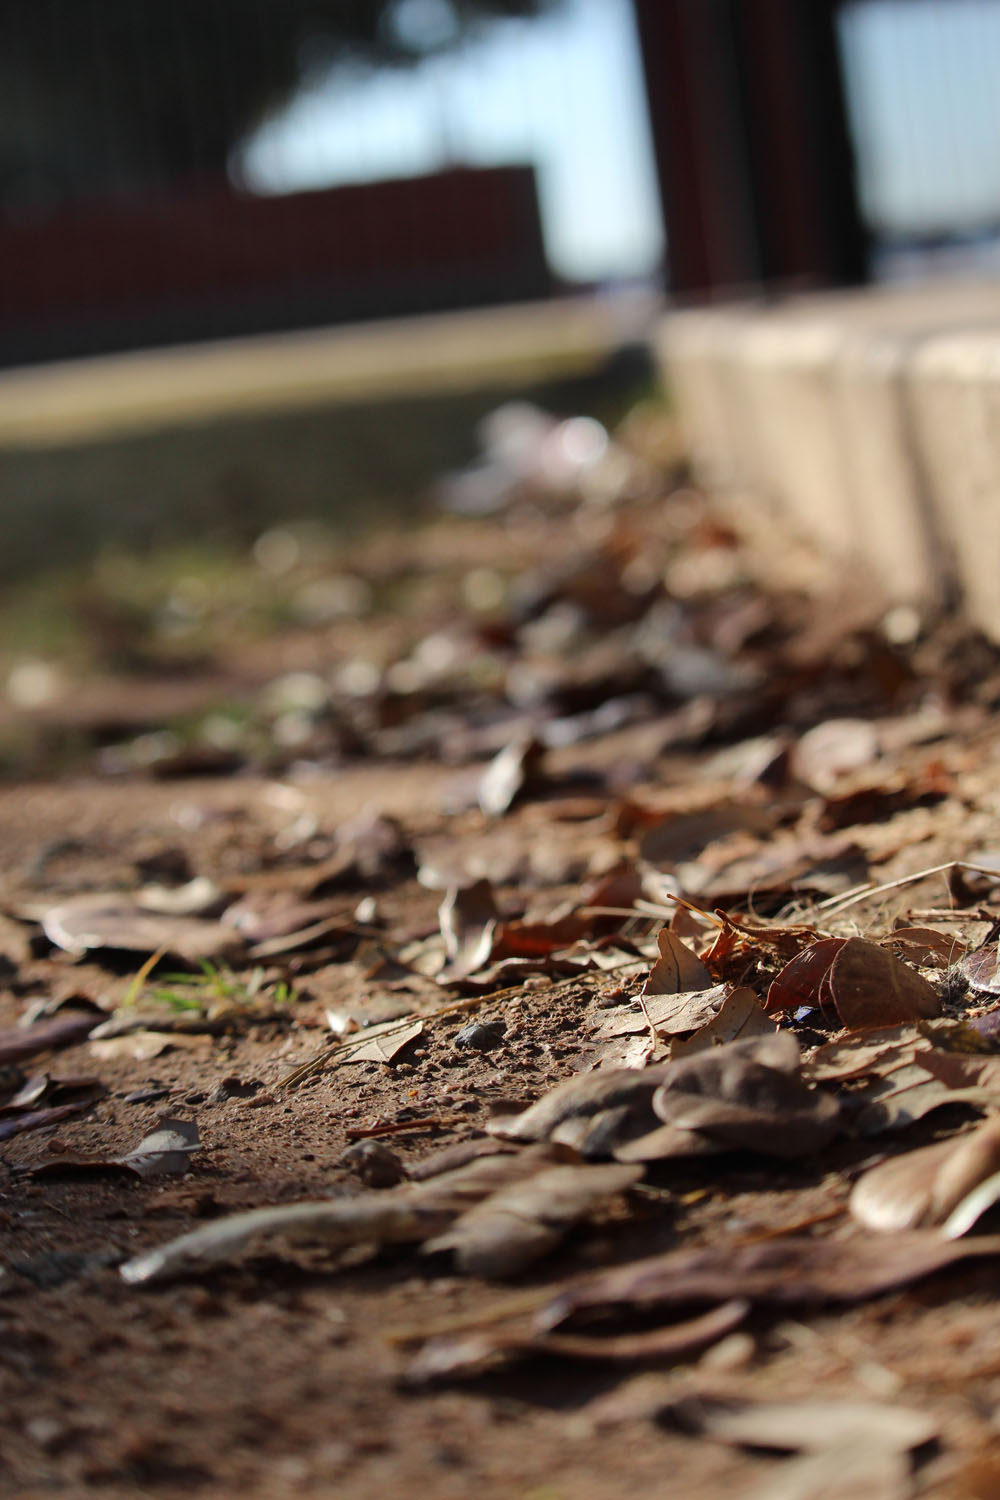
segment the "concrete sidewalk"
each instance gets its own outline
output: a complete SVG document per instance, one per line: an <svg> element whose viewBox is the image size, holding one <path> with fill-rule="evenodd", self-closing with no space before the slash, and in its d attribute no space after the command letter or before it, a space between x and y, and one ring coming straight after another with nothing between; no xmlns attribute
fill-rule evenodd
<svg viewBox="0 0 1000 1500"><path fill-rule="evenodd" d="M673 313L664 321L659 350L680 410L697 476L714 488L753 492L776 502L799 532L870 569L890 600L937 603L957 592L971 621L1000 643L1000 281L962 280L791 298L779 304L742 303Z"/></svg>

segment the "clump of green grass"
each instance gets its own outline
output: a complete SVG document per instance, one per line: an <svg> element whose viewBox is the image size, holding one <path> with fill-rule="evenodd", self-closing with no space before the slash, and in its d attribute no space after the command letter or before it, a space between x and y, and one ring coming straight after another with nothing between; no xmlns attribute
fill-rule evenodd
<svg viewBox="0 0 1000 1500"><path fill-rule="evenodd" d="M247 975L239 975L226 965L217 965L205 959L199 961L200 972L174 972L157 975L155 984L146 987L146 980L162 954L157 954L139 970L128 989L123 1005L134 1005L144 991L154 1000L174 1011L207 1014L223 1009L252 1007L265 999L275 1006L292 1005L298 998L298 991L287 981L282 979L267 984L263 968L255 967Z"/></svg>

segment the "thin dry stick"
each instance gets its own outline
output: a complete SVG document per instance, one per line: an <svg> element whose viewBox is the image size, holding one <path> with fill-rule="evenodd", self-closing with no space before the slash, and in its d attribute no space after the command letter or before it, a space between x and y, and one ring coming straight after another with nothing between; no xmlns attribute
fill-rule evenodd
<svg viewBox="0 0 1000 1500"><path fill-rule="evenodd" d="M830 914L838 914L870 896L881 895L937 874L942 874L954 869L980 874L1000 882L1000 870L963 861L953 860L934 867L930 867L879 885L866 884L856 887L840 896L828 898L814 906L813 911L824 911Z"/></svg>

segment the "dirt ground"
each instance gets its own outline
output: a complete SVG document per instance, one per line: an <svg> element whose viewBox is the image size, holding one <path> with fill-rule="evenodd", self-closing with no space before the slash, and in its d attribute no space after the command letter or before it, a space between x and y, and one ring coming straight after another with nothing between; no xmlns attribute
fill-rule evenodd
<svg viewBox="0 0 1000 1500"><path fill-rule="evenodd" d="M960 859L994 870L1000 766L1000 657L951 622L881 605L758 515L714 509L672 470L669 440L646 412L593 467L553 481L519 470L486 518L436 515L317 560L283 532L255 553L261 584L331 608L290 610L265 632L201 617L178 667L178 607L145 624L142 659L121 668L118 616L80 616L101 641L83 668L55 663L21 678L1 722L26 759L0 792L0 1026L3 1030L0 1326L0 1492L21 1496L464 1496L613 1500L626 1496L999 1495L1000 1327L996 1259L985 1256L867 1298L751 1306L734 1331L678 1356L580 1357L543 1348L432 1378L420 1375L419 1352L435 1334L496 1327L575 1278L675 1249L871 1239L845 1212L853 1181L873 1161L965 1132L984 1108L960 1099L878 1137L849 1129L828 1147L781 1159L744 1150L651 1165L642 1184L601 1204L545 1256L507 1281L463 1274L446 1251L423 1256L414 1242L331 1252L281 1241L151 1285L127 1283L118 1267L142 1251L243 1209L396 1190L366 1185L351 1146L379 1141L405 1175L444 1147L485 1142L488 1120L620 1060L601 1027L639 992L656 954L656 932L680 908L875 940L902 917L951 941L993 938L994 878L939 868ZM803 1476L784 1443L726 1443L683 1414L709 1400L901 1407L927 1415L929 1431L882 1480ZM213 883L190 921L229 925L229 941L200 969L179 926L173 949L137 926L136 892L188 891L195 876ZM166 1118L196 1122L201 1142L185 1172L140 1177L115 1164ZM120 901L112 934L61 947L52 916L99 892ZM367 1028L403 1015L423 1020L421 1032L382 1060L352 1061L351 1047ZM441 937L441 900L485 882L507 950L468 907ZM106 1034L19 1056L16 1038L74 1015ZM809 1050L842 1034L837 1016L810 1006L777 1018ZM989 1016L997 994L952 988L951 1014ZM775 971L751 952L749 984L763 1000ZM641 1306L610 1332L647 1330L652 1314ZM696 917L687 940L705 955L712 933ZM68 1102L74 1110L28 1124L28 1114ZM942 995L950 969L920 969ZM17 1104L28 1079L39 1079L37 1102ZM696 1317L705 1300L652 1319Z"/></svg>

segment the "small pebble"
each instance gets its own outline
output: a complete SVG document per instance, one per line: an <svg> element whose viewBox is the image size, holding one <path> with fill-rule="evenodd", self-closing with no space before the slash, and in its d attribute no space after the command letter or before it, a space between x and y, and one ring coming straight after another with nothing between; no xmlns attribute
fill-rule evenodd
<svg viewBox="0 0 1000 1500"><path fill-rule="evenodd" d="M353 1143L337 1158L337 1164L347 1167L354 1171L365 1185L372 1188L386 1188L394 1186L405 1179L407 1174L401 1158L387 1146L377 1140L364 1140Z"/></svg>
<svg viewBox="0 0 1000 1500"><path fill-rule="evenodd" d="M502 1022L472 1022L461 1029L454 1038L455 1047L486 1052L494 1050L503 1044L506 1028Z"/></svg>

